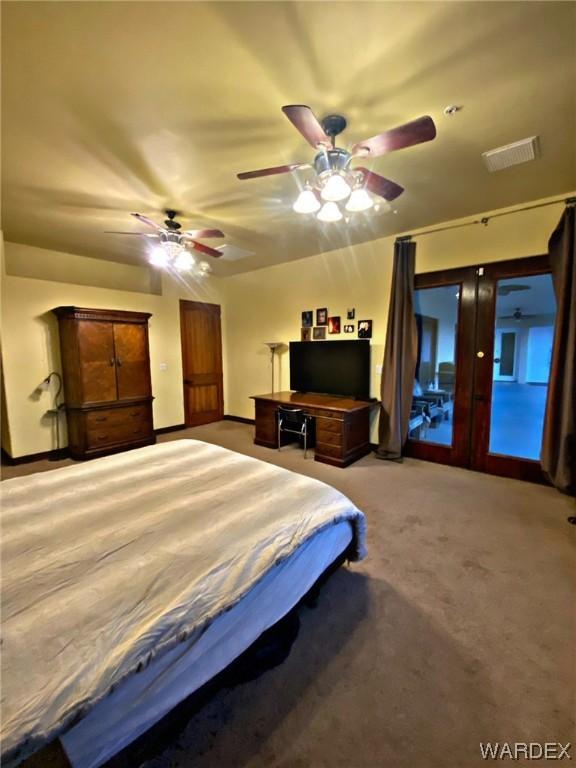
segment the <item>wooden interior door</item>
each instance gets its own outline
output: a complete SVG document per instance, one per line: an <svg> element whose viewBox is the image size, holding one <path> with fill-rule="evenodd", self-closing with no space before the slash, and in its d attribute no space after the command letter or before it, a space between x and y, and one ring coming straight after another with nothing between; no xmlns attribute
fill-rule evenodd
<svg viewBox="0 0 576 768"><path fill-rule="evenodd" d="M79 346L81 365L79 369L84 402L109 402L117 399L116 371L113 329L111 323L102 321L83 320L78 322L77 341Z"/></svg>
<svg viewBox="0 0 576 768"><path fill-rule="evenodd" d="M116 375L118 399L135 399L151 396L150 369L148 346L147 329L146 324L130 323L115 323L112 325L113 331L116 366Z"/></svg>
<svg viewBox="0 0 576 768"><path fill-rule="evenodd" d="M187 426L195 426L220 420L223 416L223 388L221 334L221 313L219 305L181 300L180 305L184 392L185 420Z"/></svg>

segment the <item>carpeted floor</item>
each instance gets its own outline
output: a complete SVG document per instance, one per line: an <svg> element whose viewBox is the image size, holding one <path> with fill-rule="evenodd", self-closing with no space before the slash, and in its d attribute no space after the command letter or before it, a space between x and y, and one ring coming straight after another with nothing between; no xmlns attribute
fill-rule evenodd
<svg viewBox="0 0 576 768"><path fill-rule="evenodd" d="M370 556L362 563L340 569L323 588L317 608L303 609L300 633L287 661L254 681L220 693L191 720L172 746L147 762L145 768L380 768L463 768L486 765L480 754L479 742L576 742L574 723L576 680L575 528L565 521L574 511L571 501L549 488L414 460L399 464L383 462L369 456L344 471L304 459L301 450L289 446L280 453L252 445L252 427L227 421L163 436L162 440L194 436L321 479L347 494L368 515ZM4 477L53 468L64 463L41 462L6 469Z"/></svg>

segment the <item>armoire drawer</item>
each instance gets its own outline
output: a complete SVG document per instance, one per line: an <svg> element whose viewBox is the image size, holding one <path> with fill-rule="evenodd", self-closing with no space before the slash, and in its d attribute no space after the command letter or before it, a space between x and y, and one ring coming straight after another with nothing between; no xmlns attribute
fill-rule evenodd
<svg viewBox="0 0 576 768"><path fill-rule="evenodd" d="M138 423L129 423L112 426L96 428L87 431L86 440L88 449L90 449L123 443L127 443L148 438L152 435L151 425L147 422L142 422Z"/></svg>
<svg viewBox="0 0 576 768"><path fill-rule="evenodd" d="M151 409L149 405L144 405L128 406L119 408L101 409L87 412L85 416L87 429L90 431L94 429L100 430L104 427L109 428L142 422L143 421L151 421Z"/></svg>

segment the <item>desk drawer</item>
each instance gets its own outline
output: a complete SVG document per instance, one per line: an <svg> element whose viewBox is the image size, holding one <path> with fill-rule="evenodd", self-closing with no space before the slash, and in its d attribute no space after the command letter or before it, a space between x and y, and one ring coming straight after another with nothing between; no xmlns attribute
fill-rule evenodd
<svg viewBox="0 0 576 768"><path fill-rule="evenodd" d="M341 459L343 454L342 447L340 446L323 443L318 440L317 439L315 453L320 456L324 456L336 459Z"/></svg>
<svg viewBox="0 0 576 768"><path fill-rule="evenodd" d="M317 429L325 433L331 433L342 434L344 421L340 419L329 418L323 417L317 417L316 421Z"/></svg>
<svg viewBox="0 0 576 768"><path fill-rule="evenodd" d="M337 432L325 431L321 425L321 422L317 422L316 435L317 442L325 444L337 446L341 446L343 442L342 431Z"/></svg>

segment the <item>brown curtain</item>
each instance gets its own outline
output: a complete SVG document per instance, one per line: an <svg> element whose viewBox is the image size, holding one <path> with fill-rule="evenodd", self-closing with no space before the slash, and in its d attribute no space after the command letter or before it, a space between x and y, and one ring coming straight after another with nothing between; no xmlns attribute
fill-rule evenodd
<svg viewBox="0 0 576 768"><path fill-rule="evenodd" d="M407 240L399 239L395 242L393 274L381 384L381 403L379 425L379 444L376 454L379 458L401 461L403 446L407 439L417 356L417 330L414 312L414 280L416 244Z"/></svg>
<svg viewBox="0 0 576 768"><path fill-rule="evenodd" d="M545 418L541 459L542 467L555 487L566 493L576 495L576 248L575 229L576 207L572 205L567 207L549 241L549 253L557 305L556 324Z"/></svg>

